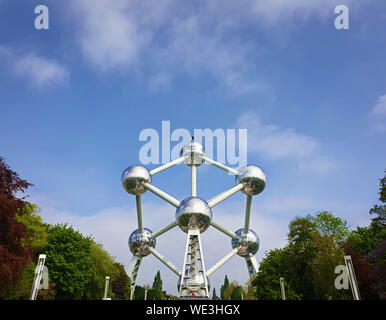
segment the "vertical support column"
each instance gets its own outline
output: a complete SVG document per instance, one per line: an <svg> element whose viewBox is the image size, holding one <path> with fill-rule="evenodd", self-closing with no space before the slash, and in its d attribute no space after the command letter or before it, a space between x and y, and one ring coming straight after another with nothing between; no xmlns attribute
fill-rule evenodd
<svg viewBox="0 0 386 320"><path fill-rule="evenodd" d="M244 231L245 234L249 232L250 213L251 207L252 195L247 195L246 206L245 216Z"/></svg>
<svg viewBox="0 0 386 320"><path fill-rule="evenodd" d="M137 212L138 228L140 233L142 234L143 232L142 212L141 201L141 195L136 195L136 202Z"/></svg>
<svg viewBox="0 0 386 320"><path fill-rule="evenodd" d="M255 277L258 271L259 267L255 256L246 256L245 258L249 274L250 278L251 278Z"/></svg>
<svg viewBox="0 0 386 320"><path fill-rule="evenodd" d="M193 164L192 166L191 164L191 195L192 197L196 197L197 193L197 186L196 182L197 170L197 166Z"/></svg>
<svg viewBox="0 0 386 320"><path fill-rule="evenodd" d="M209 298L209 294L207 278L205 268L200 236L200 231L197 229L188 229L187 240L185 252L184 261L179 292L181 298Z"/></svg>

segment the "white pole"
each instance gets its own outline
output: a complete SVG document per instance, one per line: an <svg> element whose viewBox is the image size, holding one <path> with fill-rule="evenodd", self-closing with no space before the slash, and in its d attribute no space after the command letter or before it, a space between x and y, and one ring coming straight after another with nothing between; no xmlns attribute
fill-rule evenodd
<svg viewBox="0 0 386 320"><path fill-rule="evenodd" d="M181 157L177 159L161 166L150 171L150 174L153 175L154 175L171 167L180 163L184 161L186 159L183 157Z"/></svg>
<svg viewBox="0 0 386 320"><path fill-rule="evenodd" d="M284 283L284 278L282 277L280 277L280 286L281 290L282 300L286 300L285 292Z"/></svg>
<svg viewBox="0 0 386 320"><path fill-rule="evenodd" d="M111 298L107 298L108 293L109 283L110 277L108 276L106 276L105 285L104 297L103 300L111 300Z"/></svg>
<svg viewBox="0 0 386 320"><path fill-rule="evenodd" d="M181 202L171 196L165 192L154 186L148 183L144 183L145 188L152 192L158 196L172 205L176 207L178 207L180 203Z"/></svg>
<svg viewBox="0 0 386 320"><path fill-rule="evenodd" d="M46 255L44 254L40 254L38 259L38 263L36 268L35 271L35 276L30 296L30 300L36 300L38 293L39 288L42 277Z"/></svg>
<svg viewBox="0 0 386 320"><path fill-rule="evenodd" d="M224 257L220 260L207 271L206 274L209 277L211 275L216 271L230 259L238 252L238 248L236 248L234 249Z"/></svg>
<svg viewBox="0 0 386 320"><path fill-rule="evenodd" d="M147 300L147 290L145 290L144 300Z"/></svg>
<svg viewBox="0 0 386 320"><path fill-rule="evenodd" d="M247 195L246 205L245 220L244 229L244 233L247 234L249 230L250 215L251 207L252 196L251 195Z"/></svg>
<svg viewBox="0 0 386 320"><path fill-rule="evenodd" d="M228 167L205 156L203 158L205 161L206 162L219 168L231 174L236 175L238 174L238 171L234 169Z"/></svg>
<svg viewBox="0 0 386 320"><path fill-rule="evenodd" d="M163 263L170 269L179 276L183 275L182 274L181 271L163 256L157 251L153 248L149 246L148 248L151 253Z"/></svg>
<svg viewBox="0 0 386 320"><path fill-rule="evenodd" d="M136 195L136 202L137 212L138 228L141 235L143 232L142 212L141 203L141 195Z"/></svg>
<svg viewBox="0 0 386 320"><path fill-rule="evenodd" d="M351 256L344 256L346 266L350 284L351 287L354 300L360 300L360 297L359 290L356 278L352 261Z"/></svg>
<svg viewBox="0 0 386 320"><path fill-rule="evenodd" d="M191 168L191 193L192 197L196 197L197 192L196 183L196 173L197 169L196 165L192 165Z"/></svg>
<svg viewBox="0 0 386 320"><path fill-rule="evenodd" d="M243 188L243 184L241 183L236 185L230 189L216 196L208 201L208 204L210 208L211 208L223 201L232 195L239 191Z"/></svg>

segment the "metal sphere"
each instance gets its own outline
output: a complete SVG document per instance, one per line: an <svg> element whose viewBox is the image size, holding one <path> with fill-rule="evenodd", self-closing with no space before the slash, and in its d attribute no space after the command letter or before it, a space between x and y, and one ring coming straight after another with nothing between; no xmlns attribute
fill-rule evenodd
<svg viewBox="0 0 386 320"><path fill-rule="evenodd" d="M203 156L205 156L205 149L200 143L193 141L183 147L180 152L180 156L186 157L185 158L184 163L188 165L189 166L194 165L198 166L202 164L204 160L203 161Z"/></svg>
<svg viewBox="0 0 386 320"><path fill-rule="evenodd" d="M143 233L139 233L139 229L134 230L131 234L128 241L129 247L131 252L135 255L142 257L144 257L150 254L149 247L155 248L156 243L155 239L151 238L152 234L152 231L146 228L144 228Z"/></svg>
<svg viewBox="0 0 386 320"><path fill-rule="evenodd" d="M190 228L198 228L202 234L205 230L209 227L212 216L212 211L206 201L198 197L189 197L183 200L182 200L176 211L175 215L177 224L183 231L187 233Z"/></svg>
<svg viewBox="0 0 386 320"><path fill-rule="evenodd" d="M244 186L242 192L246 194L251 196L256 195L262 192L266 185L266 176L262 169L257 166L253 165L248 165L248 166L241 168L236 176L236 184L242 183Z"/></svg>
<svg viewBox="0 0 386 320"><path fill-rule="evenodd" d="M183 283L185 288L197 288L197 292L199 289L203 289L205 286L204 277L202 273L197 273L189 278L185 278ZM177 282L177 287L178 293L180 290L181 280L181 276L180 276ZM207 279L208 293L210 290L210 282L208 276Z"/></svg>
<svg viewBox="0 0 386 320"><path fill-rule="evenodd" d="M129 194L138 195L145 193L147 189L143 185L143 183L151 183L151 177L150 173L148 169L142 166L138 165L132 165L127 168L122 174L121 178L122 184L124 188Z"/></svg>
<svg viewBox="0 0 386 320"><path fill-rule="evenodd" d="M235 232L238 238L237 239L233 238L231 239L232 248L239 248L238 252L237 253L238 255L244 257L250 255L255 255L259 249L260 243L259 237L257 235L253 230L249 229L249 232L245 234L243 229L244 228L240 229Z"/></svg>

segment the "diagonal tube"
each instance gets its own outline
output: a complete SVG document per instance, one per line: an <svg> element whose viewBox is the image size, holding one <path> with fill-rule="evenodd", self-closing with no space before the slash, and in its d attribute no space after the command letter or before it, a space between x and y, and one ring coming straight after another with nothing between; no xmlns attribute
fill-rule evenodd
<svg viewBox="0 0 386 320"><path fill-rule="evenodd" d="M224 257L220 260L207 271L206 274L208 277L216 271L230 259L238 252L238 248L235 248Z"/></svg>
<svg viewBox="0 0 386 320"><path fill-rule="evenodd" d="M237 235L235 233L228 230L219 225L215 222L212 220L210 223L211 225L220 231L232 238L237 239L238 239Z"/></svg>
<svg viewBox="0 0 386 320"><path fill-rule="evenodd" d="M243 188L243 184L241 182L230 189L216 196L208 201L208 204L210 208L214 207L214 206L223 201L232 195L239 191Z"/></svg>
<svg viewBox="0 0 386 320"><path fill-rule="evenodd" d="M204 161L221 169L231 174L236 175L238 174L238 171L229 167L226 166L218 162L206 157L207 156L203 156Z"/></svg>
<svg viewBox="0 0 386 320"><path fill-rule="evenodd" d="M150 171L150 174L153 175L157 174L158 173L176 165L184 161L185 159L185 157L181 157L175 160L165 164Z"/></svg>
<svg viewBox="0 0 386 320"><path fill-rule="evenodd" d="M152 234L151 238L155 238L159 236L168 231L178 225L177 224L177 223L178 222L174 221L173 222L164 227L157 231Z"/></svg>
<svg viewBox="0 0 386 320"><path fill-rule="evenodd" d="M179 276L182 276L182 274L180 270L169 261L156 250L153 248L149 246L148 248L151 253L158 259L163 263L171 270Z"/></svg>
<svg viewBox="0 0 386 320"><path fill-rule="evenodd" d="M154 186L148 183L144 183L145 188L149 190L158 196L172 205L176 207L178 207L180 203L180 201L171 196L165 192Z"/></svg>

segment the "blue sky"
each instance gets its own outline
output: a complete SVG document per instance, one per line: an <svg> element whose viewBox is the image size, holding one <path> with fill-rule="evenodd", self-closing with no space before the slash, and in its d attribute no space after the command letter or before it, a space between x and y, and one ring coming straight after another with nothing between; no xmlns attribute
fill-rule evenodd
<svg viewBox="0 0 386 320"><path fill-rule="evenodd" d="M261 166L267 174L268 183L265 191L253 199L251 226L260 236L261 246L257 260L264 258L264 251L285 245L288 222L296 216L328 209L354 227L370 223L369 208L377 202L378 182L386 166L386 37L386 5L383 1L302 0L184 1L169 0L161 1L39 1L0 0L0 154L13 169L36 186L29 189L30 198L41 207L43 219L51 224L67 220L84 233L91 234L126 266L132 257L127 248L127 238L136 225L135 200L123 191L119 176L128 165L139 162L138 154L143 143L138 138L142 129L151 128L161 132L161 120L170 120L171 129L248 128L248 162ZM153 183L180 200L189 194L189 170L183 164L153 177ZM198 169L198 195L208 199L234 184L233 178L206 165ZM155 231L174 219L174 210L152 194L143 195L144 224ZM233 231L242 226L245 197L238 193L214 209L214 218ZM210 228L202 237L209 267L230 250L229 239ZM181 268L184 234L175 228L170 235L160 237L156 248ZM157 268L161 270L166 289L175 293L176 277L153 257L147 257L139 280L141 284L151 284ZM212 276L211 281L218 290L225 273L242 284L247 280L247 271L242 259L235 257ZM345 3L350 11L350 30L336 30L334 7ZM50 12L49 30L36 30L34 8L39 4L46 4Z"/></svg>

